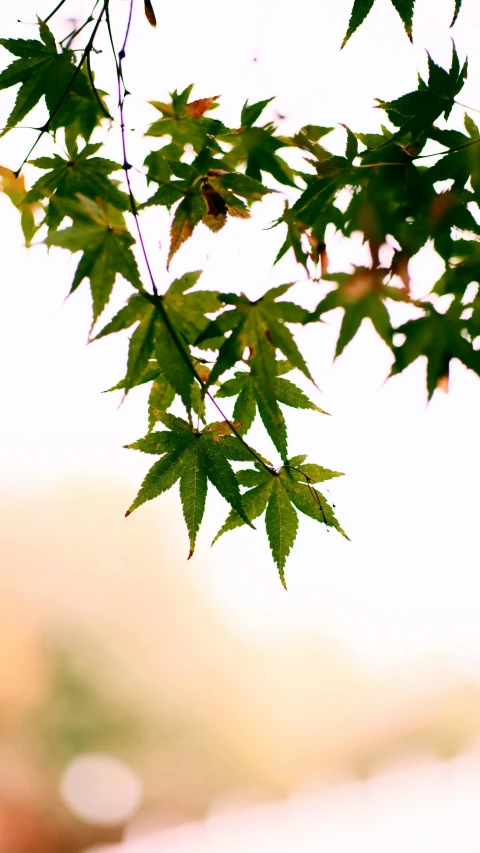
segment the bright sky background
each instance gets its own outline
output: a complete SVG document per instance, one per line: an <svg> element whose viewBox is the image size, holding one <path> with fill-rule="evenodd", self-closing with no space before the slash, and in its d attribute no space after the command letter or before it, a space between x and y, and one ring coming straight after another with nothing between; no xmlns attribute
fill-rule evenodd
<svg viewBox="0 0 480 853"><path fill-rule="evenodd" d="M263 530L234 532L210 550L209 543L227 511L223 501L212 497L194 560L177 566L211 596L230 625L272 642L281 634L315 630L326 632L364 660L378 666L426 655L441 656L480 677L478 517L480 384L478 379L454 363L449 396L438 392L427 408L423 366L420 362L384 386L391 356L367 326L332 368L338 318L330 324L303 332L298 340L323 393L315 399L334 416L291 414L290 446L292 454L308 450L311 460L348 474L330 487L339 518L353 541L349 543L302 517L298 539L287 565L288 595L279 584ZM386 0L378 0L369 19L341 54L338 48L348 20L351 0L308 0L283 6L272 0L246 0L231 13L224 2L187 0L180 6L155 2L159 28L150 30L138 2L125 70L133 96L128 104L127 123L139 130L155 117L154 111L141 105L146 98L165 100L168 91L195 82L195 96L223 95L219 117L235 124L243 101L278 95L269 115L282 114L285 133L308 122L326 125L344 122L356 130L377 129L381 115L372 109L375 97L393 98L414 87L417 67L424 69L426 47L438 62L448 64L451 48L448 26L454 0L434 0L417 1L414 48L407 41L398 17ZM41 493L61 481L85 478L127 483L133 494L152 460L123 450L121 446L145 433L145 395L138 391L117 411L118 398L100 393L121 377L126 341L110 341L85 347L90 318L87 284L63 305L77 259L55 249L48 260L44 247L23 248L18 220L7 198L0 197L2 224L2 404L0 466L2 489ZM258 205L250 223L233 221L218 236L199 229L172 262L172 275L204 267L204 287L241 289L254 296L273 284L296 279L301 271L286 260L271 272L271 262L283 237L279 231L262 231L282 209L282 196ZM474 0L467 0L453 34L461 57L470 50L470 75L461 97L464 103L480 108L480 65L475 36L480 30L480 10ZM157 502L151 536L180 536L187 546L178 497L171 492ZM0 14L2 34L30 37L33 29L15 20L34 21L33 9L48 12L52 3L26 1L19 5L3 4ZM160 284L166 283L166 218L157 211L145 224L149 249ZM29 147L32 132L19 129L0 140L0 163L16 168ZM415 285L422 292L440 272L427 252L411 264ZM331 269L340 269L363 256L360 245L348 255L339 241L330 247ZM100 56L98 77L101 87L113 92L115 83L107 60ZM297 297L315 303L322 292L313 285L299 285ZM141 166L145 149L131 137L131 157ZM118 130L112 129L108 152L120 159ZM118 308L129 291L121 283L110 309ZM127 3L118 0L119 15L127 12ZM252 444L265 444L252 433Z"/></svg>

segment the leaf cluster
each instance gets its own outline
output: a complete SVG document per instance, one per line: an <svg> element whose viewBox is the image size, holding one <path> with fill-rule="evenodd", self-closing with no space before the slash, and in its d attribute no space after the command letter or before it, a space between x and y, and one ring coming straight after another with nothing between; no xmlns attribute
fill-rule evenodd
<svg viewBox="0 0 480 853"><path fill-rule="evenodd" d="M192 85L150 105L156 113L145 135L153 144L143 164L145 181L132 189L124 129L125 88L120 101L97 89L91 66L95 36L108 2L89 26L80 60L67 45L58 44L47 24L39 20L39 39L1 39L0 44L15 58L0 74L0 88L19 87L5 126L10 131L44 100L47 118L39 133L53 133L52 155L28 159L37 175L28 189L23 175L1 166L1 187L19 211L27 245L37 233L49 248L63 248L78 257L70 294L88 279L92 300L91 339L99 340L117 333L129 335L124 376L110 390L128 394L137 387L148 386L148 433L128 447L158 456L127 513L178 484L192 555L204 513L209 484L229 503L230 512L218 535L253 522L264 514L268 541L283 584L286 560L297 535L298 511L345 535L318 484L339 473L307 462L305 456L291 456L286 429L289 409L326 413L286 374L293 372L316 393L313 375L301 351L301 327L314 324L320 339L325 314L342 314L335 354L340 356L367 320L392 354L391 376L400 373L418 358L426 360L427 395L447 386L451 361L457 359L480 376L480 299L480 133L472 118L464 116L464 132L447 127L468 70L453 47L451 66L445 70L428 57L428 79L419 78L417 89L376 105L386 118L375 135L342 127L344 152L330 151L325 140L335 129L312 122L290 136L281 135L273 121L265 120L271 99L244 104L235 128L216 118L219 96L192 98ZM274 264L290 255L319 298L312 311L295 301L293 283L270 288L251 299L242 293L201 289L199 271L183 273L159 292L142 233L142 219L165 207L171 217L167 267L188 239L204 226L216 233L230 222L250 218L255 204L275 192L280 214L272 226L281 234ZM432 246L445 267L430 294L418 300L410 279L410 261L425 247ZM360 233L368 250L369 262L334 271L329 268L329 243L338 234L348 239ZM113 118L119 123L124 156L122 164L102 156L102 145ZM133 288L123 308L98 329L119 276ZM253 448L245 438L256 417L272 446L267 456ZM355 0L346 41L373 7L373 0ZM392 0L410 36L412 31L413 0ZM410 319L397 326L395 303L411 309ZM123 84L122 53L113 56L121 93ZM156 24L151 3L145 5L148 21ZM278 456L276 465L267 459L272 451Z"/></svg>

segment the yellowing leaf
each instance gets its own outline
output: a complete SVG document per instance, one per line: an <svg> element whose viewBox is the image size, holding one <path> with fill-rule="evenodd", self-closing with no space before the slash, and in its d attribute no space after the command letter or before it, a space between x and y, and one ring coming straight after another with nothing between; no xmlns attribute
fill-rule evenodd
<svg viewBox="0 0 480 853"><path fill-rule="evenodd" d="M33 236L37 228L35 222L35 213L41 209L40 203L34 202L27 203L23 201L26 195L25 181L23 175L16 176L14 172L6 167L0 166L0 191L3 191L10 199L21 214L21 222L26 244L26 247L30 245Z"/></svg>

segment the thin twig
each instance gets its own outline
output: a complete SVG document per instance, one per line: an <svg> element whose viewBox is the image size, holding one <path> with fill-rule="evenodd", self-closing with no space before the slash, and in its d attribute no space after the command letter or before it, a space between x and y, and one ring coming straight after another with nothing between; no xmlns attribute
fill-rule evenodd
<svg viewBox="0 0 480 853"><path fill-rule="evenodd" d="M57 5L48 16L44 19L44 23L47 23L56 13L64 4L67 0L60 0L60 1Z"/></svg>
<svg viewBox="0 0 480 853"><path fill-rule="evenodd" d="M480 113L480 109L479 109L465 105L462 103L456 100L455 99L455 104L460 106L464 109L475 112Z"/></svg>

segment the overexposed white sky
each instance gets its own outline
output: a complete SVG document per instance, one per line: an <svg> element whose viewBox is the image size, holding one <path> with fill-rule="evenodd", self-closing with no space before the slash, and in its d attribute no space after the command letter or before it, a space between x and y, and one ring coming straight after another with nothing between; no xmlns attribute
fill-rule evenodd
<svg viewBox="0 0 480 853"><path fill-rule="evenodd" d="M299 343L323 392L315 398L333 417L307 413L291 413L290 452L308 452L312 461L347 472L345 478L332 484L331 493L351 544L302 517L297 543L287 565L288 595L280 586L263 531L239 531L222 538L211 551L208 545L228 510L222 499L212 496L194 560L177 567L214 600L230 626L268 641L312 629L331 635L364 660L377 666L427 655L442 656L480 677L480 633L478 628L479 564L477 538L477 495L480 472L478 448L479 379L454 363L448 397L438 392L427 408L423 365L419 362L384 386L391 356L367 326L333 367L332 358L339 318L329 317L330 324L300 333ZM375 130L382 116L372 109L375 97L393 98L416 86L416 68L424 69L426 47L439 63L449 63L451 0L432 0L417 0L414 47L409 44L390 2L378 0L367 22L340 54L338 50L348 19L352 0L310 0L282 6L272 0L246 0L231 13L223 2L186 0L180 7L156 2L158 30L148 28L139 1L125 67L132 95L127 108L127 124L141 131L156 114L142 103L148 98L163 100L169 91L196 82L195 96L223 95L218 116L235 124L242 102L277 95L267 116L285 115L281 126L286 133L308 122L329 125L344 122L356 130ZM0 430L0 478L3 490L43 491L66 479L97 478L129 483L133 494L152 460L121 448L146 432L145 394L137 389L117 412L118 397L100 394L121 377L127 339L85 346L90 319L87 283L63 305L77 261L66 252L36 246L26 252L15 212L6 198L0 197L3 238L1 300L3 315L0 355L2 370L2 416ZM204 287L245 290L252 297L274 284L297 279L302 273L289 259L270 270L283 233L263 230L284 207L281 195L258 205L249 223L233 221L217 236L201 227L173 260L170 277L165 273L167 219L161 211L149 214L144 227L160 286L185 271L204 267ZM461 102L480 108L480 67L474 34L479 31L480 11L474 0L466 0L453 34L461 57L470 52L470 73ZM53 4L26 0L19 5L4 4L0 12L2 35L33 36L34 11L45 15ZM32 131L18 129L0 140L0 164L16 168L31 144ZM159 525L168 505L169 534L186 538L178 497L172 492L157 501ZM433 257L427 252L411 264L415 285L423 292L439 273ZM348 252L338 240L329 248L333 270L363 256L358 244ZM113 93L114 75L106 55L99 56L98 85ZM300 284L297 297L316 303L322 291L315 285ZM130 157L141 167L146 146L131 134ZM121 159L118 128L108 133L108 155ZM121 305L130 290L120 282L110 310ZM89 11L89 4L70 1L64 9ZM12 103L12 93L2 93L4 116ZM117 0L119 19L127 13L127 2ZM257 445L264 441L258 428L251 439ZM44 139L37 154L49 152L49 142ZM461 125L463 113L458 107L454 121Z"/></svg>

